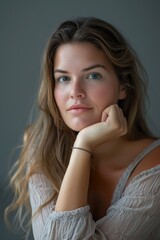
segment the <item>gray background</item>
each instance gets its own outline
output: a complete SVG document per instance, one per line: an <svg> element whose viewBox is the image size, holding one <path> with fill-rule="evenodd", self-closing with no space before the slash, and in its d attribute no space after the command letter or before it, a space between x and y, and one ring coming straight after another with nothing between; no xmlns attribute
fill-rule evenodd
<svg viewBox="0 0 160 240"><path fill-rule="evenodd" d="M149 91L150 102L148 105L148 114L147 118L150 126L154 132L160 135L160 101L159 97L160 85L160 66L159 62L160 54L160 0L100 0L96 1L90 0L79 1L73 0L62 1L48 0L43 1L41 0L13 0L0 0L0 90L0 165L1 163L0 172L0 239L13 240L24 239L24 237L20 237L8 231L5 226L3 220L3 209L9 200L10 196L6 186L8 181L7 177L8 171L18 155L19 151L16 147L21 143L24 129L30 118L30 113L36 96L40 73L40 65L43 49L49 36L51 35L58 23L68 18L78 16L96 16L110 22L118 28L125 36L138 53L141 60L147 71L149 79Z"/></svg>

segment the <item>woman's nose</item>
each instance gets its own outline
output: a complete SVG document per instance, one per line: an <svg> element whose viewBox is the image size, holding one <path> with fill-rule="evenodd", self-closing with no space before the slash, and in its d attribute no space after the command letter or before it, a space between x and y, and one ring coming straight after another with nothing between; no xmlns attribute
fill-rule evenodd
<svg viewBox="0 0 160 240"><path fill-rule="evenodd" d="M82 80L76 80L72 82L70 96L72 98L85 98L86 95L84 86L82 82L80 81Z"/></svg>

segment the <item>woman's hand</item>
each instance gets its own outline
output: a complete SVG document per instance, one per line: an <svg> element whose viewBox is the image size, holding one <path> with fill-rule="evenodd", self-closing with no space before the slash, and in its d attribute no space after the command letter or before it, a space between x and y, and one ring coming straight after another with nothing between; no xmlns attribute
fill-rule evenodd
<svg viewBox="0 0 160 240"><path fill-rule="evenodd" d="M95 148L104 143L108 141L110 141L126 134L127 132L127 122L125 117L124 116L121 108L119 108L117 104L110 106L103 111L102 115L101 122L92 125L81 130L77 136L77 138L74 145L78 147L83 147L91 151L92 152Z"/></svg>

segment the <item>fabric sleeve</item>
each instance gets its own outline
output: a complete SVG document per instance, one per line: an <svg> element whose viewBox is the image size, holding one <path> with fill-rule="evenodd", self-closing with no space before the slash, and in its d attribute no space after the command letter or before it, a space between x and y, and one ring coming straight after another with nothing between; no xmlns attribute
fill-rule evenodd
<svg viewBox="0 0 160 240"><path fill-rule="evenodd" d="M160 171L151 172L149 171L145 174L141 174L134 178L126 188L121 198L111 205L107 212L106 216L101 219L97 222L93 221L89 206L85 206L81 208L72 211L60 212L55 211L53 205L48 209L44 209L45 217L39 216L37 222L33 222L33 230L37 226L39 230L39 236L36 230L36 240L83 240L125 240L139 240L160 239L160 233L157 226L160 225ZM38 226L38 222L41 222L42 229ZM42 193L38 192L41 196Z"/></svg>
<svg viewBox="0 0 160 240"><path fill-rule="evenodd" d="M106 240L108 239L105 235L103 231L102 231L97 227L95 222L92 220L92 216L90 212L90 206L86 206L72 211L60 212L53 211L53 212L50 216L42 233L40 240L58 240L56 239L63 240L86 240L90 239L99 240Z"/></svg>
<svg viewBox="0 0 160 240"><path fill-rule="evenodd" d="M53 193L53 191L54 191L52 186L45 175L41 173L37 173L37 174L32 175L29 181L29 192L30 202L32 210L33 219L32 220L32 227L34 238L36 240L40 240L41 231L42 231L45 225L48 218L53 211L54 205L54 203L53 202L45 206L40 212L36 214L37 209L48 200Z"/></svg>
<svg viewBox="0 0 160 240"><path fill-rule="evenodd" d="M91 236L95 236L94 240L105 240L107 239L104 234L100 229L96 228L96 223L92 220L92 216L90 212L90 206L85 206L81 208L71 211L62 212L58 212L54 210L55 204L51 203L42 209L42 211L35 216L32 221L32 227L34 238L36 240L62 240L91 239ZM47 178L42 174L35 174L30 178L29 185L29 193L31 206L33 215L37 209L50 197L54 190Z"/></svg>

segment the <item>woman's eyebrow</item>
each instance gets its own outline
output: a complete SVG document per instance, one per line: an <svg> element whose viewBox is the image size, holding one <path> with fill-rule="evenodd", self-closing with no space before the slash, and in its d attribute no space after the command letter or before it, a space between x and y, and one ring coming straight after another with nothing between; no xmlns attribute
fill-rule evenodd
<svg viewBox="0 0 160 240"><path fill-rule="evenodd" d="M67 74L68 72L69 71L59 69L55 69L54 71L54 75L56 73L63 73Z"/></svg>
<svg viewBox="0 0 160 240"><path fill-rule="evenodd" d="M83 69L82 72L83 72L94 69L95 68L100 68L98 67L103 68L106 70L106 67L104 65L100 64L94 64L96 65L92 65L88 67Z"/></svg>
<svg viewBox="0 0 160 240"><path fill-rule="evenodd" d="M103 68L106 70L106 67L104 65L100 64L95 64L93 65L92 65L86 68L82 69L82 73L83 72L94 69L95 68L100 68L98 67ZM54 75L56 73L61 73L68 74L69 72L65 70L59 69L55 69L54 71Z"/></svg>

